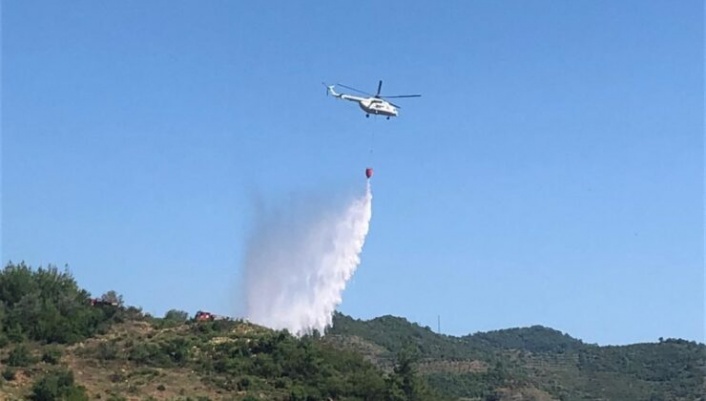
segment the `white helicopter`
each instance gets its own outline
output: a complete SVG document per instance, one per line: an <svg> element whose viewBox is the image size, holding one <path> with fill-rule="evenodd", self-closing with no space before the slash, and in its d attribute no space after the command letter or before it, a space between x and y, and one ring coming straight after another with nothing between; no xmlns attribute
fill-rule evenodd
<svg viewBox="0 0 706 401"><path fill-rule="evenodd" d="M348 86L339 83L337 85L363 94L369 97L362 97L338 93L334 89L335 85L329 85L323 83L327 88L327 95L330 94L335 97L341 99L358 102L359 106L366 114L367 119L370 115L370 114L386 116L388 120L392 117L398 116L398 111L401 107L386 100L388 98L400 98L419 97L422 95L407 95L381 96L380 93L382 84L382 80L380 80L378 85L377 92L375 95L370 94Z"/></svg>

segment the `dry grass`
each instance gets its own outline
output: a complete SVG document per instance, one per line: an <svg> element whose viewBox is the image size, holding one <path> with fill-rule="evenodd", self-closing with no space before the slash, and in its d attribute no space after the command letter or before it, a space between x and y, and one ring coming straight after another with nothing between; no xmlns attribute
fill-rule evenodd
<svg viewBox="0 0 706 401"><path fill-rule="evenodd" d="M36 379L59 366L73 370L75 384L85 387L89 399L96 400L122 399L131 400L184 400L188 397L193 400L206 399L215 400L236 400L248 395L244 392L227 392L206 381L196 372L187 368L160 368L140 366L127 360L126 344L153 341L187 335L189 330L187 326L157 329L145 322L129 322L116 325L107 333L70 346L59 346L62 355L56 366L42 362L38 362L27 368L16 368L15 378L11 380L0 379L0 401L26 400ZM118 354L115 359L102 359L96 356L101 344L115 344ZM44 347L37 344L32 344L30 348L36 360L40 360ZM238 325L237 331L251 335L258 332L258 328L245 328ZM0 349L0 358L6 358L10 348ZM228 337L216 337L214 341L233 341ZM0 365L0 370L5 370L5 366Z"/></svg>

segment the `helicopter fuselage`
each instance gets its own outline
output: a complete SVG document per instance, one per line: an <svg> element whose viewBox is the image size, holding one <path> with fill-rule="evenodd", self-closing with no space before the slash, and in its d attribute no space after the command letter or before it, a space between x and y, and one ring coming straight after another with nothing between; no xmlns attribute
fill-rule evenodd
<svg viewBox="0 0 706 401"><path fill-rule="evenodd" d="M389 117L396 117L398 113L397 109L389 103L379 99L373 98L369 98L367 99L363 99L358 102L361 109L366 112L366 116L368 114L381 115Z"/></svg>
<svg viewBox="0 0 706 401"><path fill-rule="evenodd" d="M358 103L361 109L366 113L366 117L371 114L376 115L380 115L388 117L394 117L398 116L398 109L388 102L379 98L371 97L366 98L344 94L338 94L334 92L334 96L335 96L344 100L354 101Z"/></svg>

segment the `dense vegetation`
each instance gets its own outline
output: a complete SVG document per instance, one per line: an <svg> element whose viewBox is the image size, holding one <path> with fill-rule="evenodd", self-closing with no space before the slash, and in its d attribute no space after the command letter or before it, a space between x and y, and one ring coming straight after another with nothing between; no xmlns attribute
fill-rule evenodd
<svg viewBox="0 0 706 401"><path fill-rule="evenodd" d="M0 399L63 400L243 400L357 400L412 401L465 399L485 401L517 399L543 400L706 401L705 369L706 345L676 339L626 346L602 347L584 343L558 331L540 326L502 330L459 337L445 336L401 318L386 316L363 322L337 313L333 325L323 336L318 333L299 339L284 331L274 331L239 320L194 321L186 311L170 310L161 318L150 317L137 308L125 306L121 296L112 290L95 300L75 282L69 273L52 267L33 269L23 264L8 264L0 274Z"/></svg>
<svg viewBox="0 0 706 401"><path fill-rule="evenodd" d="M220 320L203 322L189 321L187 312L171 310L161 320L144 314L138 309L124 307L120 296L113 292L105 294L98 303L92 303L90 294L80 289L69 273L53 268L33 270L24 264L8 264L0 274L0 314L3 370L0 382L0 398L32 399L37 401L54 400L82 400L105 397L116 401L125 397L152 397L181 399L286 400L296 401L337 400L368 400L415 401L432 400L432 395L416 374L413 359L401 351L392 372L386 374L355 352L335 348L323 341L318 334L299 339L283 331L273 331L241 321ZM21 386L28 378L33 383L28 389Z"/></svg>
<svg viewBox="0 0 706 401"><path fill-rule="evenodd" d="M25 340L42 341L50 343L72 343L94 335L110 321L113 311L91 308L87 292L80 289L67 273L58 271L55 267L33 271L24 264L17 265L9 264L0 275L0 345L4 345L8 342L21 342Z"/></svg>
<svg viewBox="0 0 706 401"><path fill-rule="evenodd" d="M587 400L606 399L645 401L670 400L706 401L706 345L675 339L662 339L658 342L625 346L600 346L588 344L555 330L540 326L502 330L457 337L444 336L433 333L430 328L411 323L402 318L386 316L367 321L356 320L336 313L333 328L328 332L337 343L357 349L382 367L386 366L390 357L403 343L414 347L420 358L420 369L429 385L447 396L456 397L493 399L519 395L531 399Z"/></svg>

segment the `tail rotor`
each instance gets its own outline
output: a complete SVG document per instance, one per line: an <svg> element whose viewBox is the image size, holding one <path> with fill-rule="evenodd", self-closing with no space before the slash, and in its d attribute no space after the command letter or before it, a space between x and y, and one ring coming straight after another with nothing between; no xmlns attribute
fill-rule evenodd
<svg viewBox="0 0 706 401"><path fill-rule="evenodd" d="M322 81L322 86L323 84L326 88L326 96L333 95L337 97L339 96L334 90L335 85L328 85L327 83L323 82Z"/></svg>

